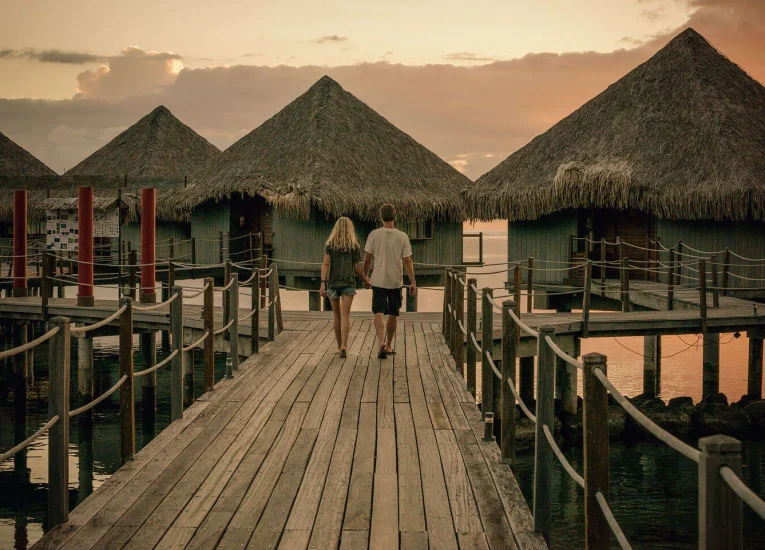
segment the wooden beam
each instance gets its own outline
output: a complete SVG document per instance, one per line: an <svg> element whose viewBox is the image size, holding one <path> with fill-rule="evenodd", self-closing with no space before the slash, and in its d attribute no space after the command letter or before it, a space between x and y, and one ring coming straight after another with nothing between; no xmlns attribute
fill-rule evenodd
<svg viewBox="0 0 765 550"><path fill-rule="evenodd" d="M75 190L80 187L96 187L100 189L165 189L185 187L187 180L185 176L162 177L138 177L122 175L116 176L79 176L0 176L0 187L18 190Z"/></svg>

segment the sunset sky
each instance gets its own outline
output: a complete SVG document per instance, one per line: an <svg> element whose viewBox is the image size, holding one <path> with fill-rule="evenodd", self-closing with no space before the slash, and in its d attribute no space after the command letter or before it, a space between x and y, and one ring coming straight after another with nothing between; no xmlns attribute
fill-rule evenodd
<svg viewBox="0 0 765 550"><path fill-rule="evenodd" d="M409 0L377 2L343 0L266 2L235 0L213 2L136 0L126 3L96 1L0 0L0 130L60 173L78 162L161 103L179 118L222 149L276 113L325 73L471 178L477 177L645 60L682 29L690 25L754 77L765 83L765 0L478 0L473 2Z"/></svg>

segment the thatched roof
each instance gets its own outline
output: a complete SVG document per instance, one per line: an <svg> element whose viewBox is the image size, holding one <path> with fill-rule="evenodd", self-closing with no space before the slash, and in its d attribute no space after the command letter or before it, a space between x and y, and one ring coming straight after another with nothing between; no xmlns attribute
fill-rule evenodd
<svg viewBox="0 0 765 550"><path fill-rule="evenodd" d="M66 172L65 175L124 175L140 177L187 176L221 154L220 150L179 120L165 106L159 106L87 158ZM173 202L177 189L158 192L157 211L158 219L171 221L175 220L175 209L168 206ZM139 200L125 197L132 216L138 216ZM116 197L114 190L95 191L98 196L110 195Z"/></svg>
<svg viewBox="0 0 765 550"><path fill-rule="evenodd" d="M397 128L326 75L299 97L270 119L231 146L220 156L190 178L190 188L179 194L177 205L187 216L193 207L207 200L219 200L237 193L265 197L281 214L300 219L308 219L312 205L329 216L349 215L361 219L376 219L379 206L386 202L394 204L402 218L434 217L438 219L463 220L464 211L459 192L470 181L443 160Z"/></svg>
<svg viewBox="0 0 765 550"><path fill-rule="evenodd" d="M61 209L77 209L79 202L78 197L53 197L44 199L40 202L39 206L43 211ZM93 205L94 210L105 210L117 204L117 197L111 197L101 196L94 198ZM123 206L127 206L127 204L123 202Z"/></svg>
<svg viewBox="0 0 765 550"><path fill-rule="evenodd" d="M765 220L765 88L711 46L700 34L688 28L652 57L589 102L523 147L481 178L465 194L470 215L477 219L529 220L564 209L599 207L641 210L666 219Z"/></svg>
<svg viewBox="0 0 765 550"><path fill-rule="evenodd" d="M56 175L54 171L0 132L0 175L7 176L35 176ZM13 190L0 189L0 222L11 222L13 217ZM28 197L28 217L32 219L40 219L45 213L35 206L39 199L45 196L42 192L29 192Z"/></svg>

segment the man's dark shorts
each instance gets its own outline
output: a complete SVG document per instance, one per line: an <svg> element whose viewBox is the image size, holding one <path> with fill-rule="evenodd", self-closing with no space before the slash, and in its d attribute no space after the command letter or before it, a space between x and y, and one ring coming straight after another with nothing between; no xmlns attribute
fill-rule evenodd
<svg viewBox="0 0 765 550"><path fill-rule="evenodd" d="M399 316L400 311L402 304L402 293L400 288L390 289L373 286L372 310L374 314L380 313L387 315Z"/></svg>

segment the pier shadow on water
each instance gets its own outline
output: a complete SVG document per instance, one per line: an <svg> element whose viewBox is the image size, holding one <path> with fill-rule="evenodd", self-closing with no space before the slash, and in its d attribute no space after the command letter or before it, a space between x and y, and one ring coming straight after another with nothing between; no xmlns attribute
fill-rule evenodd
<svg viewBox="0 0 765 550"><path fill-rule="evenodd" d="M0 549L25 549L41 538L47 526L47 436L43 436L12 458L0 464ZM70 508L74 508L114 473L120 466L119 390L96 407L91 424L87 415L73 419L70 425L69 474ZM15 406L12 359L7 362L0 360L0 449L7 450L33 433L47 420L48 349L46 342L34 350L34 383L27 390L26 418ZM140 381L136 385L136 449L140 450L170 423L170 368L158 370L157 391L157 412L153 423L148 416L143 420L143 395ZM117 337L97 337L94 342L94 396L100 395L119 380L119 358ZM73 408L77 406L77 345L72 345L71 368L71 402ZM195 353L195 396L201 395L203 374L201 352ZM225 369L225 355L216 353L215 380L221 380ZM144 369L136 335L134 359L136 370ZM157 348L157 361L165 359L167 352Z"/></svg>

